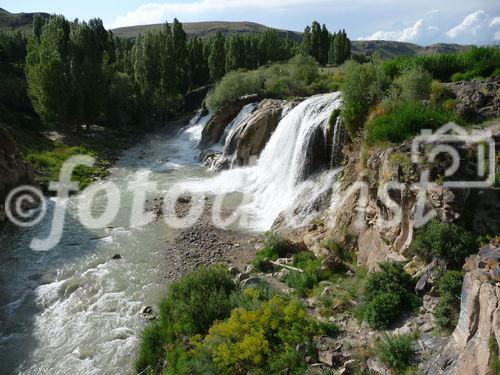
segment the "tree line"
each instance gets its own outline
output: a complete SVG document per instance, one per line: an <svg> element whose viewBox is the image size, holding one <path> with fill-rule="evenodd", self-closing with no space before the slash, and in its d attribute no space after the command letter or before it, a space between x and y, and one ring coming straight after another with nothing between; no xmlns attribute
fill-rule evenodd
<svg viewBox="0 0 500 375"><path fill-rule="evenodd" d="M28 93L34 108L44 122L58 126L75 126L88 123L108 123L130 125L152 120L163 122L183 109L185 96L188 91L220 80L226 73L240 69L251 70L270 63L288 60L298 54L312 55L320 64L340 64L350 56L350 43L344 31L332 35L316 22L305 30L303 43L299 43L282 36L277 30L270 29L258 34L224 36L220 31L210 39L188 38L180 22L176 18L172 24L165 23L164 28L146 31L134 40L118 38L105 29L100 19L93 19L87 22L69 21L62 16L53 16L48 19L35 16L32 35L0 33L0 60L23 65L26 74Z"/></svg>

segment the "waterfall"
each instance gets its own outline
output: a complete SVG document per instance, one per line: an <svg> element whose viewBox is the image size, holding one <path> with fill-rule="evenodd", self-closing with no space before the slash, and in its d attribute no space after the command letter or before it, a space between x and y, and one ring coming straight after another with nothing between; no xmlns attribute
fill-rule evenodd
<svg viewBox="0 0 500 375"><path fill-rule="evenodd" d="M244 106L237 116L234 118L224 131L223 137L221 138L221 142L224 147L224 152L227 146L227 145L231 143L232 139L237 135L244 124L246 119L250 116L256 107L258 103L251 103Z"/></svg>
<svg viewBox="0 0 500 375"><path fill-rule="evenodd" d="M333 132L332 141L331 153L330 160L330 166L333 167L339 165L342 160L342 146L344 134L343 135L343 130L341 122L341 118L339 115L336 120Z"/></svg>
<svg viewBox="0 0 500 375"><path fill-rule="evenodd" d="M250 226L256 230L268 230L279 215L287 210L294 208L299 203L305 207L311 208L315 204L308 199L318 199L331 189L336 171L328 170L328 161L322 174L318 169L317 160L310 158L311 148L317 155L327 155L327 161L330 156L326 146L328 142L321 140L320 145L314 143L320 138L318 134L325 134L325 127L332 112L341 105L340 93L331 93L310 97L291 110L282 119L263 151L255 166L225 171L213 178L182 184L183 188L193 191L217 194L240 192L249 195L251 202L240 208L250 215Z"/></svg>

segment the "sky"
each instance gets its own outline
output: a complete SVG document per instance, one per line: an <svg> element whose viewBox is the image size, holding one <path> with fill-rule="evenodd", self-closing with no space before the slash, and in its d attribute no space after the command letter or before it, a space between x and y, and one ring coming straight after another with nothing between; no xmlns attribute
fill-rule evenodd
<svg viewBox="0 0 500 375"><path fill-rule="evenodd" d="M154 23L171 22L175 16L182 22L197 21L253 21L272 27L301 31L314 20L326 24L329 30L346 29L351 39L374 39L403 41L426 45L438 42L469 44L500 44L500 0L176 0L151 2L146 0L90 0L82 1L60 0L43 1L35 0L0 0L0 7L14 13L41 11L51 13L62 14L69 19L87 20L96 17L100 17L108 28Z"/></svg>

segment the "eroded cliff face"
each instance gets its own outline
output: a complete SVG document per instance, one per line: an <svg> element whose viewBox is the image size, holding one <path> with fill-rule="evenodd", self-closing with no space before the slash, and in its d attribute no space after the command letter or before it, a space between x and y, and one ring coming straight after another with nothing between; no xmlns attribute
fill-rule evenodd
<svg viewBox="0 0 500 375"><path fill-rule="evenodd" d="M431 375L437 374L470 375L486 375L491 374L491 363L499 358L498 348L500 344L500 240L496 240L490 244L481 248L478 254L467 259L464 269L467 273L464 278L461 297L461 309L458 323L448 343L444 349L436 353L436 357L421 365L421 373Z"/></svg>
<svg viewBox="0 0 500 375"><path fill-rule="evenodd" d="M0 126L0 222L5 221L5 210L4 203L7 196L11 190L20 185L27 184L33 184L34 180L34 172L30 164L23 159L15 143L6 132Z"/></svg>

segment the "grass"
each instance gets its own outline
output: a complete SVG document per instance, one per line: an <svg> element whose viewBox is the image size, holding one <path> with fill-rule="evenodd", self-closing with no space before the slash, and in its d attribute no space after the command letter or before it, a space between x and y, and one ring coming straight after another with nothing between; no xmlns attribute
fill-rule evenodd
<svg viewBox="0 0 500 375"><path fill-rule="evenodd" d="M390 367L398 375L408 374L412 369L412 363L414 360L416 355L415 346L416 335L386 335L375 345L375 350L379 358Z"/></svg>
<svg viewBox="0 0 500 375"><path fill-rule="evenodd" d="M54 148L46 151L35 151L28 154L26 158L37 172L39 181L46 188L51 181L58 181L61 168L66 160L72 156L79 155L87 155L95 157L95 153L84 146L67 146L60 143L55 143ZM73 180L79 182L81 190L85 188L98 178L105 178L108 174L106 162L98 161L93 167L83 166L76 167L73 173Z"/></svg>
<svg viewBox="0 0 500 375"><path fill-rule="evenodd" d="M451 333L456 326L459 318L462 286L464 274L460 271L447 271L438 280L437 286L439 301L434 312L434 315L436 319L437 327L444 332L448 334Z"/></svg>
<svg viewBox="0 0 500 375"><path fill-rule="evenodd" d="M444 109L437 106L424 104L417 102L397 103L390 107L387 112L373 119L366 124L366 132L365 139L368 145L372 146L382 144L387 142L392 143L399 143L419 134L422 129L436 129L451 121L459 122L459 120L453 112Z"/></svg>

